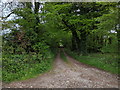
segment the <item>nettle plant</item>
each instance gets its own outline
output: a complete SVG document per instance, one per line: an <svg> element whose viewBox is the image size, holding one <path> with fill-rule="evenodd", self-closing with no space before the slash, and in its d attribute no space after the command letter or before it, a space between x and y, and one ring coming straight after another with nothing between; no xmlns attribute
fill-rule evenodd
<svg viewBox="0 0 120 90"><path fill-rule="evenodd" d="M49 50L49 46L47 45L43 42L40 42L36 43L33 47L34 51L35 49L36 54L40 56L43 61L47 56L47 54Z"/></svg>

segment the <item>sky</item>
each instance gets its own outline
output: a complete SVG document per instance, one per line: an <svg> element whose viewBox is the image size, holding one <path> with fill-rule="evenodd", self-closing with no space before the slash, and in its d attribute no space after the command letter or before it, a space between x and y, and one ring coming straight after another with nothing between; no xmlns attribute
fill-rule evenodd
<svg viewBox="0 0 120 90"><path fill-rule="evenodd" d="M10 2L14 0L1 0L1 2L8 2L9 1Z"/></svg>

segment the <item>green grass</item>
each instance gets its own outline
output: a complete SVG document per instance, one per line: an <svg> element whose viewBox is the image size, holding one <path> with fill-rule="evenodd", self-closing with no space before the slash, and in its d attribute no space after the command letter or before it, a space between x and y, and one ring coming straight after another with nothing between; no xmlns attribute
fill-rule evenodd
<svg viewBox="0 0 120 90"><path fill-rule="evenodd" d="M66 62L68 62L66 57L63 51L61 51L60 54L60 56L62 59L63 60Z"/></svg>
<svg viewBox="0 0 120 90"><path fill-rule="evenodd" d="M2 58L0 58L0 82L2 79Z"/></svg>
<svg viewBox="0 0 120 90"><path fill-rule="evenodd" d="M2 68L0 68L0 83L2 80Z"/></svg>
<svg viewBox="0 0 120 90"><path fill-rule="evenodd" d="M81 62L89 65L94 66L100 69L110 72L114 74L120 74L120 72L118 72L118 55L114 53L105 53L107 54L95 53L90 54L87 56L81 56L74 52L67 51L68 54L77 60Z"/></svg>
<svg viewBox="0 0 120 90"><path fill-rule="evenodd" d="M40 57L38 57L39 59L39 61L36 57L36 55L4 55L2 61L3 61L2 65L3 63L2 77L2 81L8 83L13 81L24 80L38 76L38 75L48 71L53 68L51 67L54 65L52 65L55 58L55 56L52 52L51 55L48 56L50 57L43 60L42 61Z"/></svg>

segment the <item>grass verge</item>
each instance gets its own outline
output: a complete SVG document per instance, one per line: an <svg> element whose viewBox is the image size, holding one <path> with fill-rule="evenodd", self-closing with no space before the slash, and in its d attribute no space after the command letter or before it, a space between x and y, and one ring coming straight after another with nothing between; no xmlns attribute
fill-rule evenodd
<svg viewBox="0 0 120 90"><path fill-rule="evenodd" d="M47 58L43 60L41 60L41 58L35 55L4 55L2 59L3 63L2 62L3 66L2 64L3 68L2 66L3 69L2 70L2 81L6 83L12 82L13 81L24 80L35 77L42 73L49 71L51 68L52 70L52 66L54 65L52 65L55 58L55 55L52 53L50 53L49 58Z"/></svg>
<svg viewBox="0 0 120 90"><path fill-rule="evenodd" d="M120 74L120 70L118 68L118 55L114 53L107 53L103 54L99 53L92 53L87 56L81 56L74 52L73 52L66 50L67 54L71 56L75 59L81 62L89 65L94 66L100 69L110 72L114 74Z"/></svg>
<svg viewBox="0 0 120 90"><path fill-rule="evenodd" d="M66 62L68 62L67 59L67 57L65 55L63 51L61 51L60 54L60 56L62 59L63 60Z"/></svg>

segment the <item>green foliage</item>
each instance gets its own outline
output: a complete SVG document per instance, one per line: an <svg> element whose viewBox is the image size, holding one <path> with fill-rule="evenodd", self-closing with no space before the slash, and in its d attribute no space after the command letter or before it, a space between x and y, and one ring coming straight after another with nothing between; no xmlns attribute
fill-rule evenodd
<svg viewBox="0 0 120 90"><path fill-rule="evenodd" d="M102 53L117 53L118 51L117 43L118 44L117 42L113 42L112 44L104 46L100 49Z"/></svg>
<svg viewBox="0 0 120 90"><path fill-rule="evenodd" d="M37 43L33 46L33 50L35 50L37 54L40 54L44 57L45 57L49 54L47 53L49 50L49 46L44 43L40 42L38 43ZM43 58L43 59L44 59L45 58Z"/></svg>
<svg viewBox="0 0 120 90"><path fill-rule="evenodd" d="M115 74L120 74L118 71L118 55L115 53L106 53L108 54L104 53L106 54L96 53L92 53L87 56L81 56L78 54L77 53L66 50L67 53L74 58L79 61L86 64L97 67L98 68L103 70L108 71Z"/></svg>
<svg viewBox="0 0 120 90"><path fill-rule="evenodd" d="M2 81L2 56L0 52L0 81Z"/></svg>
<svg viewBox="0 0 120 90"><path fill-rule="evenodd" d="M77 2L73 3L69 2L48 2L44 3L34 2L33 6L31 2L22 2L20 7L15 7L11 12L16 15L14 15L14 19L6 21L4 21L3 26L3 30L9 29L11 31L10 32L3 35L3 50L2 48L3 54L3 81L7 82L15 80L19 80L29 78L37 74L44 72L49 69L50 69L53 61L54 56L57 54L58 49L60 42L66 48L70 50L76 51L76 53L72 53L71 55L82 62L110 71L114 73L116 73L117 69L116 62L113 58L108 55L112 53L113 52L117 52L117 48L119 48L119 47L117 43L119 43L119 30L117 29L117 25L119 25L118 21L118 12L117 3L109 3L103 2L105 3L95 2L85 2L87 3L81 2ZM78 56L81 55L87 55L87 53L91 53L92 52L96 52L96 53L100 52L105 53L105 54L96 54L97 57L88 54L88 56ZM65 62L67 60L63 52L61 52L61 56ZM112 30L117 32L118 33L113 33L109 32ZM108 64L110 61L112 65ZM100 60L101 57L106 57L101 59ZM108 53L109 52L110 53L106 55L107 52ZM42 5L43 7L39 6ZM104 67L101 66L106 66ZM112 70L115 69L114 71Z"/></svg>
<svg viewBox="0 0 120 90"><path fill-rule="evenodd" d="M40 56L41 55L4 55L3 58L3 65L2 70L3 68L2 76L3 76L2 78L3 82L9 82L17 80L22 80L30 78L35 76L39 74L47 71L51 69L52 67L53 61L55 57L55 55L54 54L50 52L49 57L50 58L47 58L44 60L41 59ZM40 57L38 58L37 56L38 56ZM38 62L41 61L40 63Z"/></svg>
<svg viewBox="0 0 120 90"><path fill-rule="evenodd" d="M96 18L96 22L97 21L101 22L97 24L99 30L108 31L114 28L115 26L118 22L117 23L118 15L117 8L112 7L108 7L111 9L109 9L109 13L105 14L104 14L101 16Z"/></svg>

